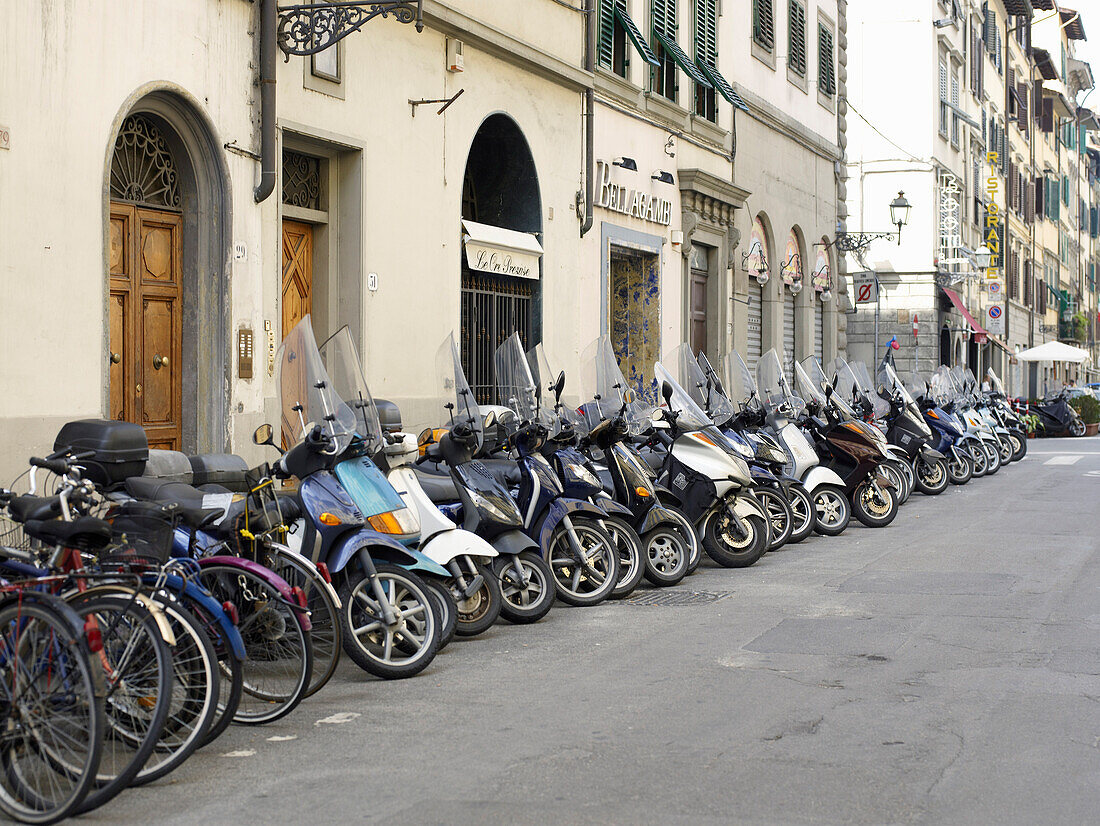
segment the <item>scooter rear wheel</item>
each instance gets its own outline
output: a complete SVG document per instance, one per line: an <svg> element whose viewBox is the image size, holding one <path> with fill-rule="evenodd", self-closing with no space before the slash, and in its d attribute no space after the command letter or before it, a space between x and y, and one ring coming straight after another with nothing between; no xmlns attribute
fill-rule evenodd
<svg viewBox="0 0 1100 826"><path fill-rule="evenodd" d="M791 533L787 544L799 543L813 532L817 521L814 504L809 494L801 483L792 483L788 489L788 503L792 512L793 520Z"/></svg>
<svg viewBox="0 0 1100 826"><path fill-rule="evenodd" d="M545 560L535 552L529 550L522 552L515 557L508 555L500 555L493 561L492 568L503 598L501 616L514 624L530 624L538 621L549 612L556 598L556 589L552 572ZM527 580L527 585L517 580L514 565L517 561Z"/></svg>
<svg viewBox="0 0 1100 826"><path fill-rule="evenodd" d="M938 495L946 489L950 482L950 475L947 460L938 458L927 461L918 458L916 462L916 474L915 479L917 490L926 495Z"/></svg>
<svg viewBox="0 0 1100 826"><path fill-rule="evenodd" d="M896 516L899 506L896 494L892 489L879 485L875 489L870 480L866 480L858 486L853 494L852 505L856 518L863 524L869 527L879 528L889 525Z"/></svg>
<svg viewBox="0 0 1100 826"><path fill-rule="evenodd" d="M948 466L950 483L954 485L963 485L970 481L974 473L974 467L973 462L968 452L964 450L959 450L957 458L953 453Z"/></svg>
<svg viewBox="0 0 1100 826"><path fill-rule="evenodd" d="M643 543L634 528L622 518L615 516L609 516L604 520L604 526L614 542L619 558L618 581L609 598L616 599L624 598L633 592L646 572Z"/></svg>

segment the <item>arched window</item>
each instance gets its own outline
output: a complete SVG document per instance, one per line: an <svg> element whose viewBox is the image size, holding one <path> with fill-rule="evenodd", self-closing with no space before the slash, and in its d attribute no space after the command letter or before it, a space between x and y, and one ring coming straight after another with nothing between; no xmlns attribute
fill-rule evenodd
<svg viewBox="0 0 1100 826"><path fill-rule="evenodd" d="M157 126L144 116L137 114L126 117L116 141L110 169L110 191L112 200L163 209L182 210L182 203L176 166L167 143Z"/></svg>

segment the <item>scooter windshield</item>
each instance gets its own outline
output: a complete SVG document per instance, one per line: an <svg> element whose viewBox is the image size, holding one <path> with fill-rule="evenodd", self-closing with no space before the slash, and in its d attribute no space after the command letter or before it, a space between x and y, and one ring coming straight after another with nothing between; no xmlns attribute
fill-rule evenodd
<svg viewBox="0 0 1100 826"><path fill-rule="evenodd" d="M296 443L314 426L319 425L325 434L333 438L336 454L344 451L356 433L356 418L354 413L338 396L326 370L312 330L310 315L306 315L284 339L277 355L277 385L280 391L282 433L288 444Z"/></svg>
<svg viewBox="0 0 1100 826"><path fill-rule="evenodd" d="M780 360L775 349L771 349L760 358L757 364L757 385L762 403L772 409L776 409L785 404L791 402L793 395L782 368Z"/></svg>
<svg viewBox="0 0 1100 826"><path fill-rule="evenodd" d="M731 350L724 362L724 373L728 398L743 411L756 412L761 409L761 404L756 383L752 373L740 355L736 350Z"/></svg>
<svg viewBox="0 0 1100 826"><path fill-rule="evenodd" d="M870 399L875 417L880 418L886 417L890 412L890 404L875 391L875 383L871 378L866 362L858 361L849 364L856 377L859 387L865 398ZM883 385L881 379L878 384Z"/></svg>
<svg viewBox="0 0 1100 826"><path fill-rule="evenodd" d="M581 417L566 405L561 405L556 395L555 385L558 377L564 378L564 374L553 372L544 345L540 342L536 347L526 353L526 359L536 387L536 399L539 405L539 417L547 424L550 437L558 435L562 428L563 419L573 426L574 430L583 434L587 430Z"/></svg>
<svg viewBox="0 0 1100 826"><path fill-rule="evenodd" d="M730 416L731 412L728 408L728 400L725 407L717 403L721 392L713 387L712 383L703 372L688 343L684 343L675 348L671 353L667 354L664 360L677 383L686 390L701 411L705 413L712 424L719 421L725 422ZM722 409L722 414L719 418L713 414L716 406Z"/></svg>
<svg viewBox="0 0 1100 826"><path fill-rule="evenodd" d="M605 335L598 338L586 348L582 356L585 398L592 400L584 405L585 417L590 430L604 419L621 416L630 435L637 435L647 428L655 406L647 400L639 398L634 390L628 386L619 366L609 336Z"/></svg>
<svg viewBox="0 0 1100 826"><path fill-rule="evenodd" d="M990 386L994 393L1006 396L1004 387L1000 379L990 366L986 372L986 376L990 383Z"/></svg>
<svg viewBox="0 0 1100 826"><path fill-rule="evenodd" d="M868 408L872 407L870 398L868 398L861 387L851 366L841 357L837 357L834 361L832 366L835 382L835 393L834 398L839 398L847 402L856 410L866 404Z"/></svg>
<svg viewBox="0 0 1100 826"><path fill-rule="evenodd" d="M724 424L734 417L735 413L733 405L728 396L725 388L716 371L703 351L698 353L697 360L698 366L707 380L710 388L709 401L707 409L713 420L719 423Z"/></svg>
<svg viewBox="0 0 1100 826"><path fill-rule="evenodd" d="M518 333L513 333L497 349L494 356L494 363L498 396L500 403L512 409L523 423L537 420L539 409L538 392L525 355Z"/></svg>
<svg viewBox="0 0 1100 826"><path fill-rule="evenodd" d="M953 402L957 396L957 389L948 368L941 364L934 372L930 382L930 390L932 399L938 407L945 407Z"/></svg>
<svg viewBox="0 0 1100 826"><path fill-rule="evenodd" d="M924 379L915 372L910 372L905 381L905 387L915 400L923 398L928 391L928 385L925 379Z"/></svg>
<svg viewBox="0 0 1100 826"><path fill-rule="evenodd" d="M676 425L682 431L694 431L714 426L712 420L699 406L685 388L681 386L674 376L661 362L656 362L655 367L655 376L658 386L662 388L663 395L666 382L670 387L672 391L669 404L671 410L677 414Z"/></svg>
<svg viewBox="0 0 1100 826"><path fill-rule="evenodd" d="M905 405L912 405L916 408L916 402L913 396L899 377L892 365L884 361L878 368L878 381L886 393L899 399ZM861 364L866 371L866 366Z"/></svg>
<svg viewBox="0 0 1100 826"><path fill-rule="evenodd" d="M354 413L356 420L356 429L365 443L368 453L373 454L382 444L383 435L377 408L369 390L366 377L349 329L346 325L321 345L320 350L323 363L332 380L335 393Z"/></svg>
<svg viewBox="0 0 1100 826"><path fill-rule="evenodd" d="M476 445L475 452L480 449L484 441L484 422L475 396L467 380L462 367L459 351L452 332L444 341L437 352L436 363L441 405L448 411L449 425L452 429L458 425L468 426L476 436Z"/></svg>
<svg viewBox="0 0 1100 826"><path fill-rule="evenodd" d="M801 363L795 363L794 368L796 383L800 393L807 399L815 403L819 408L824 409L828 403L819 383L815 383Z"/></svg>
<svg viewBox="0 0 1100 826"><path fill-rule="evenodd" d="M829 383L820 364L815 356L809 356L800 363L807 381L811 383L811 387L818 390L819 395L825 397L824 389ZM842 397L839 393L835 392L827 396L825 404L830 405L840 415L850 418L857 418L855 412ZM805 387L800 383L800 389Z"/></svg>

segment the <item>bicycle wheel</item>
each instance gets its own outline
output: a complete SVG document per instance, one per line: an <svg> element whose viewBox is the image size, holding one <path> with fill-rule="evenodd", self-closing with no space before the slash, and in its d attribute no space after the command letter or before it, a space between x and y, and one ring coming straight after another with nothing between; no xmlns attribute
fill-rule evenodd
<svg viewBox="0 0 1100 826"><path fill-rule="evenodd" d="M245 644L246 658L243 664L243 690L234 721L243 724L260 724L280 719L298 705L309 686L313 663L312 643L299 614L266 579L246 569L226 564L203 566L196 579L220 602L230 602L236 607L239 617L238 628Z"/></svg>
<svg viewBox="0 0 1100 826"><path fill-rule="evenodd" d="M331 678L335 672L341 651L342 636L335 593L325 581L312 563L288 550L276 548L271 551L266 565L290 585L300 587L306 596L311 625L310 636L313 648L313 667L311 679L305 696L309 697L321 689Z"/></svg>
<svg viewBox="0 0 1100 826"><path fill-rule="evenodd" d="M231 723L237 711L243 691L244 678L242 661L234 654L229 644L224 640L221 628L215 618L208 614L206 608L196 602L184 599L186 606L198 621L213 645L219 668L219 689L213 721L208 731L200 743L200 749L217 739Z"/></svg>
<svg viewBox="0 0 1100 826"><path fill-rule="evenodd" d="M6 815L27 823L49 824L75 813L94 784L105 735L104 703L96 687L103 682L97 663L91 660L79 617L60 601L33 602L20 598L0 607L0 718L4 734L0 754L0 807Z"/></svg>
<svg viewBox="0 0 1100 826"><path fill-rule="evenodd" d="M155 749L169 715L172 698L172 667L170 647L149 608L130 595L95 594L87 596L77 593L69 596L70 605L84 621L93 620L102 635L103 647L97 656L104 674L106 689L105 704L106 734L94 786L78 810L87 811L102 805L130 785Z"/></svg>
<svg viewBox="0 0 1100 826"><path fill-rule="evenodd" d="M218 660L212 643L195 616L178 604L166 603L162 605L176 640L171 652L174 682L170 712L159 740L152 754L131 785L143 785L165 776L184 762L201 744L215 719L220 688Z"/></svg>

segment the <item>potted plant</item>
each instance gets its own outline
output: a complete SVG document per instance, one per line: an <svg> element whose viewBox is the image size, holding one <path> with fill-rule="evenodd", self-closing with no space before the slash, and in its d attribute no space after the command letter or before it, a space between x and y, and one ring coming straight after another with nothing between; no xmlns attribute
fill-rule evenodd
<svg viewBox="0 0 1100 826"><path fill-rule="evenodd" d="M1086 427L1085 436L1096 435L1100 426L1100 401L1090 394L1083 394L1070 400L1070 404L1080 415Z"/></svg>

